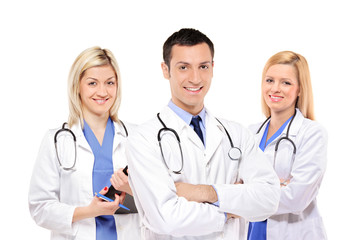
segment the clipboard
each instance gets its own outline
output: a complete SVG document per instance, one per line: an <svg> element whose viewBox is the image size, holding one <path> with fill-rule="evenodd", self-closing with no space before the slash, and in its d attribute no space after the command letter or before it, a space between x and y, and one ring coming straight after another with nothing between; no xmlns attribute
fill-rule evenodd
<svg viewBox="0 0 359 240"><path fill-rule="evenodd" d="M129 211L120 207L115 213L116 214L125 214L138 213L134 200L133 196L126 194L125 199L123 205L130 209ZM115 199L115 194L116 194L120 195L122 192L117 190L111 185L109 188L108 192L104 195L107 197L113 200ZM123 169L123 173L124 173L128 176L127 172L128 166L127 166Z"/></svg>
<svg viewBox="0 0 359 240"><path fill-rule="evenodd" d="M115 213L116 214L125 214L138 213L137 208L136 208L133 196L126 194L125 199L122 205L123 205L130 209L129 211L120 207ZM120 194L123 192L117 190L111 185L109 188L108 192L104 195L107 197L113 200L115 199L115 194L121 195Z"/></svg>

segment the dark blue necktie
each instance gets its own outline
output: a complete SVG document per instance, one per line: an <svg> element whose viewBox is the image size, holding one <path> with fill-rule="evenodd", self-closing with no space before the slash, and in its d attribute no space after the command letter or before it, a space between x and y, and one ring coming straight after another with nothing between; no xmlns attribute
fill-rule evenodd
<svg viewBox="0 0 359 240"><path fill-rule="evenodd" d="M197 134L200 139L201 139L202 143L204 143L203 136L199 123L201 120L202 119L198 116L199 117L193 117L191 123L191 124L194 128L194 130Z"/></svg>

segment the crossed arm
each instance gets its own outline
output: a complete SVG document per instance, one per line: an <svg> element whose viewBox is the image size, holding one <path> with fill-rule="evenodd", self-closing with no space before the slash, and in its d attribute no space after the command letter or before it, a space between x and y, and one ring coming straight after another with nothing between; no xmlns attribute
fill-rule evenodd
<svg viewBox="0 0 359 240"><path fill-rule="evenodd" d="M216 191L213 187L212 185L208 185L200 184L196 185L187 183L179 182L175 183L175 184L177 191L177 196L186 198L189 201L194 201L200 203L214 203L218 201L218 196ZM241 217L231 213L227 213L227 219L232 218L238 218ZM240 182L234 184L243 184L243 183L242 179Z"/></svg>
<svg viewBox="0 0 359 240"><path fill-rule="evenodd" d="M210 185L203 185L201 184L197 185L186 183L180 182L176 182L175 185L177 190L177 194L179 197L183 197L187 199L189 201L193 201L201 203L214 203L218 201L218 197L216 192L214 188Z"/></svg>

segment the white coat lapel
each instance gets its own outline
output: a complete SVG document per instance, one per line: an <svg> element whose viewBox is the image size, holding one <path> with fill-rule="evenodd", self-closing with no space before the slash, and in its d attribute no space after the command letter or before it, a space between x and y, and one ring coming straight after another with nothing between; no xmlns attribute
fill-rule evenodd
<svg viewBox="0 0 359 240"><path fill-rule="evenodd" d="M118 148L120 147L121 139L127 137L126 131L124 127L121 123L114 122L114 124L115 136L119 136L118 137L114 137L113 144L113 152Z"/></svg>
<svg viewBox="0 0 359 240"><path fill-rule="evenodd" d="M220 123L209 113L207 111L206 120L206 151L205 149L206 157L206 161L209 162L213 155L215 153L222 141L225 133L222 132Z"/></svg>
<svg viewBox="0 0 359 240"><path fill-rule="evenodd" d="M299 109L296 109L296 115L290 128L289 132L289 136L295 137L298 133L300 128L301 127L304 120L304 117L302 113L301 113ZM288 125L285 130L286 133L288 127Z"/></svg>
<svg viewBox="0 0 359 240"><path fill-rule="evenodd" d="M187 133L188 139L195 145L199 148L199 149L204 150L204 145L203 143L197 134L194 130L190 125L186 124L185 128Z"/></svg>
<svg viewBox="0 0 359 240"><path fill-rule="evenodd" d="M291 125L292 126L289 126L290 123L290 121L280 135L272 142L273 144L277 142L277 140L281 138L286 136L288 129L290 127L289 132L289 138L291 138L291 140L294 140L299 131L300 128L304 120L304 116L302 114L299 109L296 109L296 114Z"/></svg>
<svg viewBox="0 0 359 240"><path fill-rule="evenodd" d="M200 149L204 149L204 146L202 142L194 130L186 123L174 112L173 112L167 105L163 111L161 111L160 116L163 121L168 128L171 128L176 131L180 138L180 142L185 141L185 138L189 139L189 140Z"/></svg>
<svg viewBox="0 0 359 240"><path fill-rule="evenodd" d="M124 152L125 148L121 148L121 144L124 144L129 133L126 133L127 127L125 131L126 126L121 123L114 122L114 130L113 149L113 156L112 154L113 160L113 167L115 172L117 169L125 167L124 165L120 165L126 162L127 165L127 162L123 159L125 155Z"/></svg>
<svg viewBox="0 0 359 240"><path fill-rule="evenodd" d="M91 148L88 143L83 133L80 122L78 122L78 123L71 128L71 129L74 133L76 137L77 145L82 148L90 152L92 152Z"/></svg>

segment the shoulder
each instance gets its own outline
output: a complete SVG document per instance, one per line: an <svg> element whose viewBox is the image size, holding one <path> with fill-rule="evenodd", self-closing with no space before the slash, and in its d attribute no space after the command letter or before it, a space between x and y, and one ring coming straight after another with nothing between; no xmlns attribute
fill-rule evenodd
<svg viewBox="0 0 359 240"><path fill-rule="evenodd" d="M126 121L122 121L121 119L121 122L115 122L116 127L122 130L127 131L128 135L129 135L134 131L137 126L136 124L130 123Z"/></svg>
<svg viewBox="0 0 359 240"><path fill-rule="evenodd" d="M65 129L61 126L57 127L58 128L54 128L48 129L45 133L45 138L54 138L55 136L55 135L59 134L63 131L72 131L72 129L69 129L66 124ZM62 130L63 129L65 130Z"/></svg>
<svg viewBox="0 0 359 240"><path fill-rule="evenodd" d="M309 138L307 137L312 137L313 135L327 137L327 131L319 122L304 118L302 125L299 130L298 135L302 135L304 137Z"/></svg>
<svg viewBox="0 0 359 240"><path fill-rule="evenodd" d="M249 137L252 137L253 135L249 129L241 124L237 122L231 120L221 119L223 118L218 118L218 119L227 129L228 133L235 136L240 137L243 139L245 139Z"/></svg>
<svg viewBox="0 0 359 240"><path fill-rule="evenodd" d="M60 134L61 130L61 125L60 127L47 130L44 134L41 142L40 149L42 149L43 152L44 150L45 149L49 149L47 150L55 149L55 146L56 142L59 138L58 139L58 134Z"/></svg>
<svg viewBox="0 0 359 240"><path fill-rule="evenodd" d="M252 124L248 126L248 129L254 134L256 134L263 123L261 122L257 122L259 123Z"/></svg>
<svg viewBox="0 0 359 240"><path fill-rule="evenodd" d="M158 131L161 127L159 121L155 118L153 118L141 124L133 126L132 128L131 135L129 132L129 140L133 139L144 138L149 138L151 139L156 136L157 138L157 133Z"/></svg>

